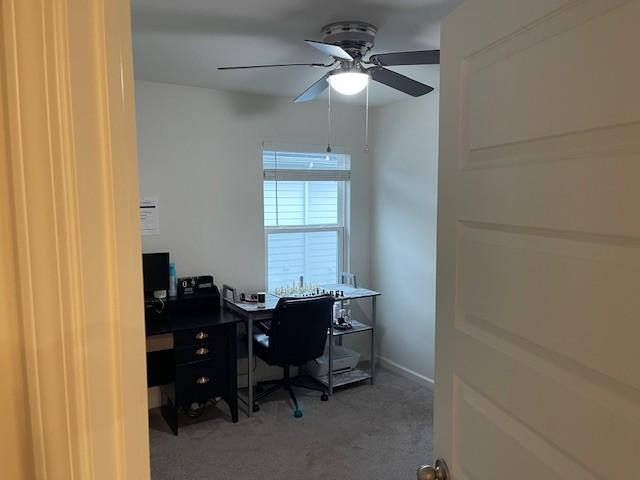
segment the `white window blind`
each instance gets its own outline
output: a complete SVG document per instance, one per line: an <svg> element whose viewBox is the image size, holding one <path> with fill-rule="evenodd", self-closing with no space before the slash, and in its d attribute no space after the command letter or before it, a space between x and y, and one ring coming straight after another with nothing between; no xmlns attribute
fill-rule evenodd
<svg viewBox="0 0 640 480"><path fill-rule="evenodd" d="M337 231L306 231L302 232L272 232L267 235L268 263L267 261L269 291L273 291L276 288L297 284L300 276L304 277L306 283L314 283L323 284L336 283L339 267L339 236Z"/></svg>
<svg viewBox="0 0 640 480"><path fill-rule="evenodd" d="M263 160L264 176L265 180L307 180L348 181L350 177L350 156L345 154L298 153L289 152L263 151Z"/></svg>
<svg viewBox="0 0 640 480"><path fill-rule="evenodd" d="M343 246L344 238L345 184L350 178L350 159L348 155L338 154L282 152L265 150L263 155L264 177L264 218L267 258L267 282L269 290L293 284L303 275L306 283L335 283L344 258Z"/></svg>
<svg viewBox="0 0 640 480"><path fill-rule="evenodd" d="M318 225L338 225L339 181L264 181L264 204L265 226L295 226Z"/></svg>

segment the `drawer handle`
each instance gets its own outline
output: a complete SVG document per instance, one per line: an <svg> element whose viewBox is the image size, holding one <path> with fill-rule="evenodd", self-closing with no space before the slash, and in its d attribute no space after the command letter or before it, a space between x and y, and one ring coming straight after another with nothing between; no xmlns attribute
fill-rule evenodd
<svg viewBox="0 0 640 480"><path fill-rule="evenodd" d="M195 338L198 340L203 340L208 338L208 333L201 331L195 335Z"/></svg>
<svg viewBox="0 0 640 480"><path fill-rule="evenodd" d="M209 353L209 349L204 347L200 347L202 348L197 349L195 353L199 356L205 355Z"/></svg>
<svg viewBox="0 0 640 480"><path fill-rule="evenodd" d="M199 377L196 381L196 383L200 385L207 384L210 380L210 378L208 377L202 376L204 377Z"/></svg>

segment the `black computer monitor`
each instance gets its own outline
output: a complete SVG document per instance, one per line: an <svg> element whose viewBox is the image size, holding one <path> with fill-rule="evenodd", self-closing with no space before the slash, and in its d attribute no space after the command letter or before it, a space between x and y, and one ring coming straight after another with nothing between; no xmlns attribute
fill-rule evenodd
<svg viewBox="0 0 640 480"><path fill-rule="evenodd" d="M159 290L169 290L169 253L146 253L142 255L143 261L143 274L144 292L151 292Z"/></svg>

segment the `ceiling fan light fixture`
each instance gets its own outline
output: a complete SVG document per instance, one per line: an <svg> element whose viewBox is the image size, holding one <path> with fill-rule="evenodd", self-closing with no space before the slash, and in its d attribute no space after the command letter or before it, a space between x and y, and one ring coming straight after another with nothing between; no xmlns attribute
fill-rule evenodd
<svg viewBox="0 0 640 480"><path fill-rule="evenodd" d="M370 55L375 43L377 29L374 25L360 21L340 21L324 26L321 31L321 41L313 40L304 40L307 44L332 59L324 63L294 63L251 65L227 67L218 67L219 70L231 70L258 69L278 67L289 68L304 66L331 69L294 99L296 103L307 102L315 99L326 90L332 90L343 95L352 96L368 88L369 80L381 84L414 97L419 97L434 91L433 87L386 68L390 66L417 65L436 65L440 63L440 50L423 50L376 54Z"/></svg>
<svg viewBox="0 0 640 480"><path fill-rule="evenodd" d="M368 84L369 78L369 74L358 71L345 71L330 75L328 78L328 82L333 89L339 93L345 95L354 95L364 90Z"/></svg>

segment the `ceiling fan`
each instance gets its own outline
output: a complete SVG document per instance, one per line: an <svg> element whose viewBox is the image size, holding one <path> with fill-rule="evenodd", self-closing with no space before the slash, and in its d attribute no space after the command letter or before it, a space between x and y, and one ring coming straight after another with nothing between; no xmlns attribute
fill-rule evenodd
<svg viewBox="0 0 640 480"><path fill-rule="evenodd" d="M228 70L277 67L306 66L321 68L334 68L326 73L316 82L295 98L295 102L303 102L313 100L329 86L341 94L352 95L365 89L370 79L415 97L419 97L433 91L433 87L417 81L396 72L383 68L387 66L412 65L428 65L440 63L440 50L415 51L368 55L373 47L377 29L373 24L357 21L342 21L324 26L321 31L322 42L305 39L306 43L333 58L333 62L325 64L321 63L296 63L225 67L219 67L218 70Z"/></svg>

